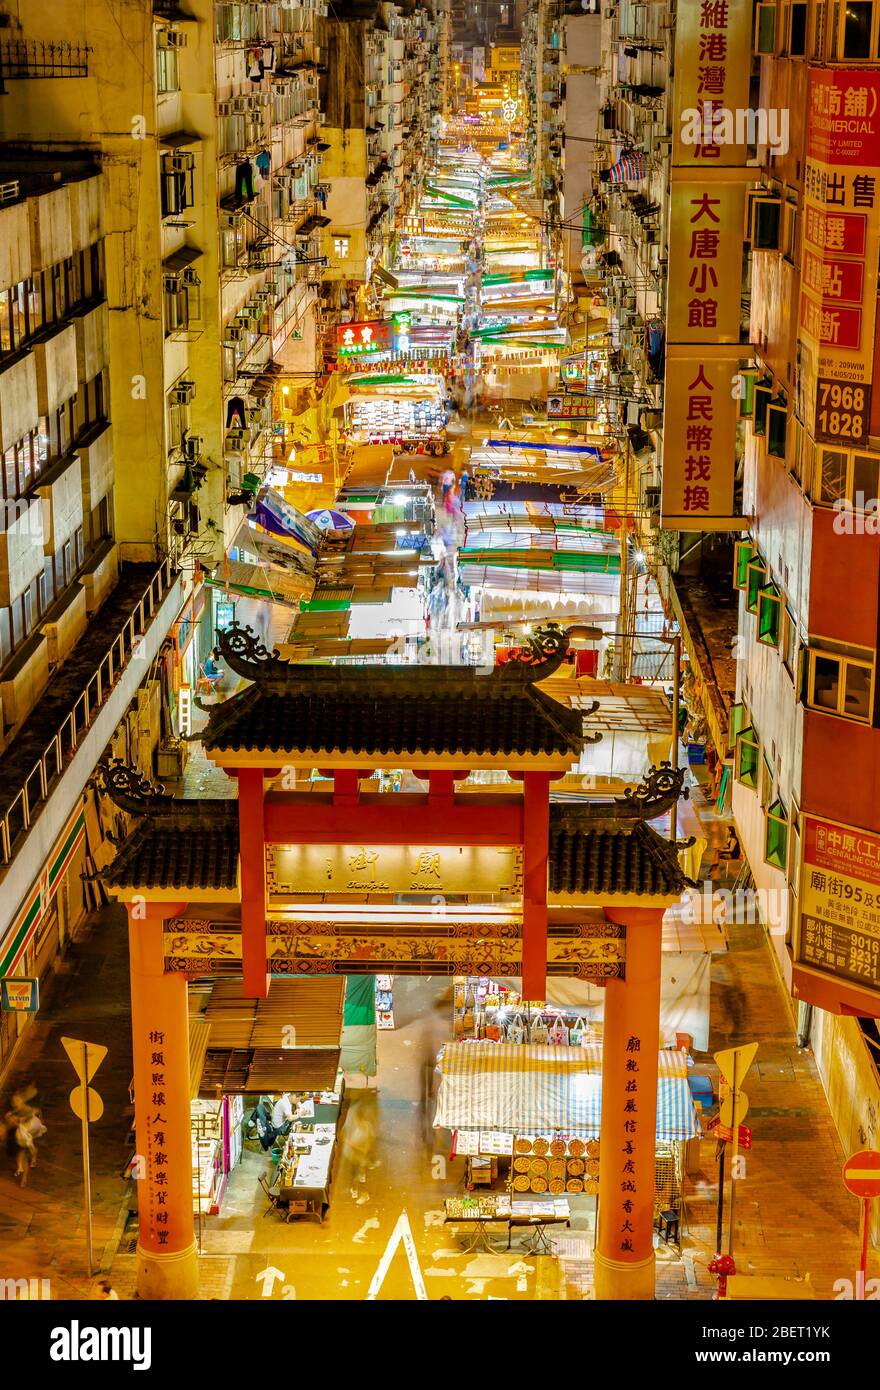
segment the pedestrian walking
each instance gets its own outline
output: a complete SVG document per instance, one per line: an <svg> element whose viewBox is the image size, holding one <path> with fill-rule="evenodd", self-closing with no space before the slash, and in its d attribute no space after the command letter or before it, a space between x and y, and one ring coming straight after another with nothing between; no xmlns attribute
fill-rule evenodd
<svg viewBox="0 0 880 1390"><path fill-rule="evenodd" d="M48 1132L38 1112L26 1106L18 1110L10 1112L7 1116L7 1124L14 1127L14 1139L16 1155L15 1177L23 1188L26 1184L28 1172L37 1165L37 1150L36 1141Z"/></svg>
<svg viewBox="0 0 880 1390"><path fill-rule="evenodd" d="M97 1280L96 1287L95 1298L99 1301L119 1301L119 1295L112 1286L110 1279L106 1277L102 1277Z"/></svg>

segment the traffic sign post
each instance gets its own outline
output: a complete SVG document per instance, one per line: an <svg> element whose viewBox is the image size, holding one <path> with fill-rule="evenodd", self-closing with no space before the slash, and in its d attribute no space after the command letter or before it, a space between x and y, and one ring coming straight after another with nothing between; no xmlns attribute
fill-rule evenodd
<svg viewBox="0 0 880 1390"><path fill-rule="evenodd" d="M62 1036L61 1042L73 1065L80 1082L70 1093L71 1107L82 1123L83 1172L84 1176L84 1198L88 1276L92 1276L94 1264L93 1253L89 1144L89 1122L100 1118L103 1113L103 1103L100 1096L88 1084L107 1054L106 1046Z"/></svg>
<svg viewBox="0 0 880 1390"><path fill-rule="evenodd" d="M751 1148L751 1131L744 1128L742 1122L748 1111L748 1097L739 1088L753 1061L758 1049L757 1041L720 1051L713 1056L724 1081L730 1084L730 1094L723 1098L719 1113L719 1127L729 1131L733 1149L731 1161L729 1230L727 1256L733 1257L735 1208L738 1153L743 1132L748 1134L748 1145L742 1146ZM719 1166L719 1197L717 1231L718 1251L720 1255L723 1232L724 1145L723 1140Z"/></svg>
<svg viewBox="0 0 880 1390"><path fill-rule="evenodd" d="M862 1150L851 1156L844 1165L842 1176L847 1190L861 1199L860 1252L860 1262L856 1284L856 1300L865 1301L870 1206L872 1199L880 1194L880 1150Z"/></svg>

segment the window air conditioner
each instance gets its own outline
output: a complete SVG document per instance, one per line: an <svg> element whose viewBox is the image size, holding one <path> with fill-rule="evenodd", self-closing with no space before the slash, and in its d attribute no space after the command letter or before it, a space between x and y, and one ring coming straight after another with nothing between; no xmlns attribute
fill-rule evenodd
<svg viewBox="0 0 880 1390"><path fill-rule="evenodd" d="M183 451L187 460L191 462L197 460L201 455L204 442L203 437L187 435L183 442Z"/></svg>
<svg viewBox="0 0 880 1390"><path fill-rule="evenodd" d="M179 381L175 386L171 388L170 395L172 403L177 404L188 404L195 395L195 384L190 381Z"/></svg>
<svg viewBox="0 0 880 1390"><path fill-rule="evenodd" d="M180 287L179 273L171 272L163 275L163 289L166 294L176 294Z"/></svg>
<svg viewBox="0 0 880 1390"><path fill-rule="evenodd" d="M182 276L183 283L188 286L200 286L201 282L197 273L193 268L190 267L183 269Z"/></svg>
<svg viewBox="0 0 880 1390"><path fill-rule="evenodd" d="M164 156L164 164L166 172L187 172L193 168L194 158L191 154L174 154Z"/></svg>
<svg viewBox="0 0 880 1390"><path fill-rule="evenodd" d="M239 343L243 340L245 331L243 327L231 324L224 329L224 341L230 344Z"/></svg>
<svg viewBox="0 0 880 1390"><path fill-rule="evenodd" d="M182 48L187 46L187 35L184 30L170 29L165 33L165 46L172 48Z"/></svg>

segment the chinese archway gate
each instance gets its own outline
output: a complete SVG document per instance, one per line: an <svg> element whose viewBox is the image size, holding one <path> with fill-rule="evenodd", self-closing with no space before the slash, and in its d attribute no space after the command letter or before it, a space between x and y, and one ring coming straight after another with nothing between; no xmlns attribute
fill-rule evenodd
<svg viewBox="0 0 880 1390"><path fill-rule="evenodd" d="M135 823L103 879L129 910L139 1207L138 1288L144 1298L193 1298L199 1286L191 1194L190 1107L187 981L210 973L238 971L244 998L265 999L273 977L363 973L521 974L524 998L545 1000L547 973L597 981L605 986L599 1218L595 1279L598 1298L633 1299L654 1297L653 1215L662 916L685 886L674 848L647 824L682 795L682 775L663 766L626 797L600 805L552 803L549 788L569 771L586 741L583 713L562 707L539 688L569 655L563 633L545 630L502 668L296 665L271 654L247 630L234 626L219 637L225 663L249 684L211 709L200 739L209 757L238 781L237 801L172 800L121 763L105 768L105 787ZM400 769L418 791L368 791L376 768ZM511 774L502 788L463 783L470 773L488 769ZM307 782L315 767L333 781Z"/></svg>

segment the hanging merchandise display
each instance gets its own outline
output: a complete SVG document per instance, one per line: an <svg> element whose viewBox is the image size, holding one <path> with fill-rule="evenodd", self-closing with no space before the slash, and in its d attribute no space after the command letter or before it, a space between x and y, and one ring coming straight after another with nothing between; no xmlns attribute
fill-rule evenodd
<svg viewBox="0 0 880 1390"><path fill-rule="evenodd" d="M378 1030L393 1030L395 1026L393 1008L394 1004L393 989L393 975L381 975L376 977L376 1018Z"/></svg>
<svg viewBox="0 0 880 1390"><path fill-rule="evenodd" d="M457 1039L469 1038L499 1043L540 1043L556 1046L582 1046L601 1041L602 1033L601 1026L586 1020L581 1013L583 1006L558 1004L551 1002L537 1003L526 1001L511 987L485 977L456 977L453 989L453 1036Z"/></svg>

